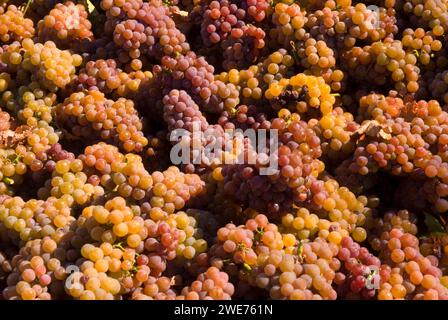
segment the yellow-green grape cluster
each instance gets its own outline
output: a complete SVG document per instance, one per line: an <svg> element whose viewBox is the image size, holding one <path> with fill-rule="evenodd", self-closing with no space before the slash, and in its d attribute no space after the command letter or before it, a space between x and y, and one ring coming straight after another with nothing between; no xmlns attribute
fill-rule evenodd
<svg viewBox="0 0 448 320"><path fill-rule="evenodd" d="M76 54L72 54L66 50L61 50L57 48L54 42L48 41L44 43L35 43L30 39L24 39L21 45L16 42L8 47L1 56L1 61L6 64L13 70L19 73L17 81L28 72L29 72L34 80L39 81L42 86L53 92L68 85L73 78L75 73L75 68L82 64L82 57Z"/></svg>
<svg viewBox="0 0 448 320"><path fill-rule="evenodd" d="M126 72L117 67L116 61L112 59L102 60L104 59L99 59L99 60L87 62L85 66L79 72L74 82L75 90L80 91L87 89L90 90L98 90L106 94L112 93L113 96L122 97L128 97L133 94L137 93L139 88L144 84L151 84L154 79L152 72L139 70L136 71Z"/></svg>
<svg viewBox="0 0 448 320"><path fill-rule="evenodd" d="M48 156L47 152L58 142L59 138L53 127L41 119L34 127L20 126L14 130L6 129L1 133L3 134L1 142L3 148L0 151L0 193L5 194L10 192L8 186L14 187L19 186L24 182L24 177L27 172L37 172L44 168L48 160Z"/></svg>
<svg viewBox="0 0 448 320"><path fill-rule="evenodd" d="M143 241L146 236L144 228L144 220L136 214L132 208L127 206L124 198L120 197L116 197L107 201L104 206L98 205L90 206L83 209L81 217L78 220L78 224L87 228L91 238L96 241L107 242L111 244L122 242L130 248L137 248L143 245Z"/></svg>
<svg viewBox="0 0 448 320"><path fill-rule="evenodd" d="M275 4L272 16L272 21L275 27L270 29L269 34L271 40L282 45L283 47L288 48L290 47L290 42L301 38L304 32L303 28L308 20L306 13L300 5L296 3L287 4L282 2Z"/></svg>
<svg viewBox="0 0 448 320"><path fill-rule="evenodd" d="M116 197L106 202L105 206L91 206L84 209L81 216L78 220L78 225L86 229L91 238L95 241L102 242L105 246L109 244L126 251L131 250L141 254L144 250L149 260L145 264L152 263L152 270L149 270L152 275L157 276L165 269L165 259L172 260L177 256L186 259L193 259L195 255L205 252L208 244L200 237L202 232L197 227L195 219L184 212L178 212L174 214L169 214L158 208L152 209L148 217L140 216L140 208L136 206L128 207L123 197ZM114 261L115 268L110 267L110 271L115 273L122 270L130 273L136 261L121 262L121 266Z"/></svg>
<svg viewBox="0 0 448 320"><path fill-rule="evenodd" d="M448 9L448 2L445 0L432 0L426 1L420 0L412 1L406 0L400 7L404 14L411 15L411 21L413 25L421 27L429 28L430 30L439 29L441 33L448 29L448 17L446 13Z"/></svg>
<svg viewBox="0 0 448 320"><path fill-rule="evenodd" d="M154 181L151 176L145 168L141 157L135 154L128 154L124 155L118 151L118 147L101 142L100 143L86 147L85 152L78 157L84 164L85 169L88 174L88 182L96 186L101 185L108 192L114 191L119 195L126 198L131 197L135 200L139 201L148 196Z"/></svg>
<svg viewBox="0 0 448 320"><path fill-rule="evenodd" d="M97 137L104 141L108 141L118 143L125 152L141 152L148 142L142 131L143 125L135 108L132 100L120 98L116 101L107 99L101 91L91 91L87 92L80 92L74 93L56 108L56 120L59 125L70 133L74 139L88 139L93 137Z"/></svg>
<svg viewBox="0 0 448 320"><path fill-rule="evenodd" d="M204 235L204 230L199 226L197 221L194 216L190 215L183 211L179 211L174 214L168 215L166 222L172 227L174 227L180 231L179 243L176 249L176 255L182 259L177 259L179 260L192 259L199 254L206 252L208 248L207 242L203 239ZM158 211L156 207L156 212Z"/></svg>
<svg viewBox="0 0 448 320"><path fill-rule="evenodd" d="M7 299L22 300L43 300L60 299L64 297L63 282L67 275L63 265L67 258L63 248L58 248L57 242L49 236L46 236L41 239L27 241L12 261L12 265L13 269L8 278L8 285L3 292L3 297Z"/></svg>
<svg viewBox="0 0 448 320"><path fill-rule="evenodd" d="M223 72L215 76L216 79L226 83L230 83L234 84L241 93L245 100L249 100L248 99L256 101L261 99L263 95L262 92L262 84L260 84L257 77L259 68L258 66L252 66L245 70L232 69L227 72Z"/></svg>
<svg viewBox="0 0 448 320"><path fill-rule="evenodd" d="M76 219L72 216L71 209L73 202L71 198L65 197L59 199L52 197L45 200L38 200L32 199L26 202L19 197L12 197L5 200L0 206L0 224L3 231L10 239L26 241L33 239L43 239L43 237L48 236L59 243L60 237L63 233L67 232L70 225Z"/></svg>
<svg viewBox="0 0 448 320"><path fill-rule="evenodd" d="M335 97L331 94L329 85L327 85L322 77L318 77L307 75L300 73L288 79L286 78L271 83L265 92L265 96L268 100L272 100L273 107L278 110L282 108L286 108L301 115L310 112L314 109L320 110L321 114L325 116L331 113L333 109L333 105L335 101Z"/></svg>
<svg viewBox="0 0 448 320"><path fill-rule="evenodd" d="M349 230L343 228L341 224L337 222L330 222L329 220L320 218L317 214L311 213L307 208L299 208L293 213L288 213L282 217L282 224L280 229L283 234L290 233L296 236L300 240L313 239L317 237L325 239L331 243L339 245L343 237L349 236Z"/></svg>
<svg viewBox="0 0 448 320"><path fill-rule="evenodd" d="M368 210L366 206L367 202L367 198L364 196L360 196L356 197L348 188L339 185L338 181L331 179L329 179L324 182L319 182L312 186L311 190L315 189L313 200L313 206L317 206L320 208L315 212L322 218L327 218L332 222L336 222L340 224L343 229L348 230L355 241L362 242L366 239L367 235L366 231L363 227L367 218Z"/></svg>
<svg viewBox="0 0 448 320"><path fill-rule="evenodd" d="M386 37L390 37L398 31L397 29L395 18L385 7L370 7L363 3L357 3L346 13L351 22L348 28L348 33L352 36L358 39L369 39L372 41L380 41Z"/></svg>
<svg viewBox="0 0 448 320"><path fill-rule="evenodd" d="M354 144L351 139L352 134L359 128L359 125L355 122L352 114L344 111L341 107L335 107L332 112L320 118L318 125L314 127L322 141L322 147L323 153L331 159L333 159L341 156L340 152L347 154L353 150Z"/></svg>
<svg viewBox="0 0 448 320"><path fill-rule="evenodd" d="M111 265L113 269L117 261L120 266L120 259L126 254L126 258L131 258L132 254L123 252L119 249L115 249L108 243L104 243L98 247L88 244L84 245L81 249L81 254L86 260L80 264L80 266L73 265L66 268L68 270L73 270L70 281L66 281L64 285L65 292L70 296L76 299L83 300L115 300L122 289L120 281L114 277L107 275ZM123 260L124 264L129 264L131 260ZM80 280L88 279L84 282Z"/></svg>
<svg viewBox="0 0 448 320"><path fill-rule="evenodd" d="M247 69L242 70L232 69L227 72L223 72L215 76L215 79L219 80L225 83L232 83L240 92L240 98L247 103L253 101L255 102L263 98L263 92L268 88L269 84L292 75L291 67L294 65L294 58L284 49L280 49L271 54L259 64L251 66Z"/></svg>
<svg viewBox="0 0 448 320"><path fill-rule="evenodd" d="M153 186L149 195L148 208L159 208L168 213L172 213L176 210L179 210L185 207L186 203L192 198L200 194L204 187L204 183L198 175L194 174L185 174L176 167L172 166L162 172L156 171L151 174L153 183Z"/></svg>
<svg viewBox="0 0 448 320"><path fill-rule="evenodd" d="M300 241L292 253L276 249L268 251L264 249L258 256L258 265L253 270L243 277L252 286L268 291L270 298L275 299L300 300L335 300L337 296L336 292L332 286L335 275L340 266L340 262L335 258L339 250L337 245L333 243L329 243L319 237L312 241Z"/></svg>
<svg viewBox="0 0 448 320"><path fill-rule="evenodd" d="M33 38L35 31L32 20L24 17L23 12L13 5L11 5L6 8L0 7L0 43L6 44L15 41L20 41L27 38Z"/></svg>
<svg viewBox="0 0 448 320"><path fill-rule="evenodd" d="M292 55L285 49L282 48L272 53L265 59L257 65L258 68L257 73L257 77L260 83L261 84L265 84L261 87L264 89L272 83L280 80L283 78L287 78L293 75L293 71L294 59Z"/></svg>
<svg viewBox="0 0 448 320"><path fill-rule="evenodd" d="M306 69L305 73L311 75L318 76L322 76L327 83L330 84L333 91L340 91L342 88L342 81L344 77L344 73L340 70L334 70L336 62L334 51L322 40L317 41L313 38L310 38L305 41L297 41L293 46L293 51L298 64L299 64Z"/></svg>
<svg viewBox="0 0 448 320"><path fill-rule="evenodd" d="M43 91L38 89L33 92L26 92L22 95L22 99L25 104L23 109L18 112L18 119L24 122L30 126L34 125L38 120L42 120L50 124L53 120L52 113L54 104L56 100L56 95L52 93L45 95Z"/></svg>
<svg viewBox="0 0 448 320"><path fill-rule="evenodd" d="M410 28L404 29L403 34L402 43L404 48L406 48L410 51L416 56L418 61L421 65L426 66L430 65L431 59L434 55L436 53L442 50L442 42L435 37L443 35L443 28L441 31L439 28L435 28L434 31L430 32L425 31L423 28L418 28L414 30ZM442 32L440 35L440 31Z"/></svg>
<svg viewBox="0 0 448 320"><path fill-rule="evenodd" d="M24 180L23 176L25 175L28 170L27 166L22 159L23 155L27 152L25 147L23 145L19 145L12 148L4 148L0 150L0 194L8 194L12 195L13 191L9 189L9 185L10 186L20 185Z"/></svg>
<svg viewBox="0 0 448 320"><path fill-rule="evenodd" d="M47 151L50 147L58 142L59 138L58 134L55 131L54 127L49 124L43 120L39 120L34 128L31 129L27 137L27 143L30 147L30 151L31 151L37 155L42 152Z"/></svg>
<svg viewBox="0 0 448 320"><path fill-rule="evenodd" d="M111 173L103 175L100 178L101 185L103 185L106 190L112 190L116 188L117 193L124 198L130 197L135 200L139 201L148 196L152 186L153 186L153 180L150 174L146 170L140 157L133 154L127 154L125 157L123 162L113 162L111 168ZM95 162L95 168L101 166L103 162L102 160ZM90 157L85 161L90 161Z"/></svg>
<svg viewBox="0 0 448 320"><path fill-rule="evenodd" d="M92 25L88 17L88 13L83 4L76 4L71 1L68 1L63 4L59 3L37 24L39 42L44 42L49 40L53 41L61 48L71 48L76 42L78 46L80 40L93 40L93 34L91 30Z"/></svg>
<svg viewBox="0 0 448 320"><path fill-rule="evenodd" d="M17 92L9 91L4 92L0 104L7 109L12 111L17 115L17 119L22 123L30 127L37 126L39 121L41 120L51 124L53 118L52 113L57 96L53 93L47 93L39 87L38 83L34 82L27 86L21 86Z"/></svg>
<svg viewBox="0 0 448 320"><path fill-rule="evenodd" d="M197 255L203 253L207 248L207 242L201 238L203 232L197 226L196 220L192 217L181 211L174 214L169 214L162 212L157 208L150 214L151 218L145 219L145 223L148 233L148 237L145 241L145 248L149 256L158 255L162 259L158 266L154 266L152 275L158 276L158 272L162 272L165 267L162 262L166 260L170 261L176 258L178 264L185 264L185 260L191 260ZM160 220L151 220L153 218Z"/></svg>
<svg viewBox="0 0 448 320"><path fill-rule="evenodd" d="M377 85L384 85L391 79L396 90L401 93L414 93L418 91L419 87L418 81L420 69L416 66L417 58L415 54L406 50L402 41L387 38L383 41L374 43L364 47L355 47L345 54L343 58L346 62L349 69L349 73L356 79L361 80L371 81Z"/></svg>
<svg viewBox="0 0 448 320"><path fill-rule="evenodd" d="M100 186L95 186L89 183L87 175L83 171L84 166L82 161L78 159L71 160L66 159L64 160L60 160L55 163L52 178L46 181L45 186L38 190L39 197L44 199L49 196L57 198L65 198L69 199L70 203L74 203L80 205L84 205L90 200L103 195L105 190Z"/></svg>

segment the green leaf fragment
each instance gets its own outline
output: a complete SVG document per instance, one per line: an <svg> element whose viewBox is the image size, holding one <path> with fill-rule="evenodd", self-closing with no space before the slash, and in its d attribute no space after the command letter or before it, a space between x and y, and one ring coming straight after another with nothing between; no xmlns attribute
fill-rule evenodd
<svg viewBox="0 0 448 320"><path fill-rule="evenodd" d="M13 185L14 184L14 180L8 177L4 177L6 178L3 178L3 182L9 185Z"/></svg>
<svg viewBox="0 0 448 320"><path fill-rule="evenodd" d="M248 271L252 271L252 268L249 264L245 263L244 262L243 267L244 269Z"/></svg>
<svg viewBox="0 0 448 320"><path fill-rule="evenodd" d="M446 231L445 229L440 222L440 221L430 214L425 212L425 224L428 229L430 234L441 233L446 233Z"/></svg>

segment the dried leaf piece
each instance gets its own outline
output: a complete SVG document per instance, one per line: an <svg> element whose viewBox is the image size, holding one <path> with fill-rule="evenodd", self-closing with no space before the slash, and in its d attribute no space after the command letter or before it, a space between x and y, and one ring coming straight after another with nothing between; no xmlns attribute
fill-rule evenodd
<svg viewBox="0 0 448 320"><path fill-rule="evenodd" d="M11 148L23 141L29 136L29 127L27 126L19 126L15 131L8 129L9 130L4 130L0 132L0 147L5 148Z"/></svg>
<svg viewBox="0 0 448 320"><path fill-rule="evenodd" d="M379 137L385 140L388 140L392 138L391 134L388 132L388 128L378 122L379 121L373 120L367 120L369 121L364 121L362 125L353 133L361 136L358 140L358 141L364 139L366 135L368 136L375 137Z"/></svg>

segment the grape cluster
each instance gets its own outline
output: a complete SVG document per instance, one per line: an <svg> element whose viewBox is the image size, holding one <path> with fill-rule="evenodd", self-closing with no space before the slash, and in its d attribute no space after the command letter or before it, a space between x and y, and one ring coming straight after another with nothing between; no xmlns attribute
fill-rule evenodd
<svg viewBox="0 0 448 320"><path fill-rule="evenodd" d="M59 48L69 48L79 46L81 46L83 40L87 41L92 40L93 36L91 29L91 23L88 19L88 13L83 5L68 1L63 4L58 4L41 20L37 26L38 32L38 38L40 42L50 41L54 41Z"/></svg>
<svg viewBox="0 0 448 320"><path fill-rule="evenodd" d="M410 296L412 299L421 300L442 300L446 298L446 288L440 283L441 271L437 266L438 260L435 256L429 255L425 257L421 253L419 249L419 242L417 238L409 233L405 233L397 229L393 229L383 235L384 245L382 249L382 255L385 261L391 263L381 266L381 284L378 299L384 300L395 299L402 299Z"/></svg>
<svg viewBox="0 0 448 320"><path fill-rule="evenodd" d="M381 263L379 259L369 252L367 248L361 247L350 238L346 237L341 240L341 246L338 255L341 261L342 267L339 273L335 277L339 286L338 289L344 295L350 298L361 297L365 299L373 298L376 294L375 287L379 285L380 281L379 269Z"/></svg>
<svg viewBox="0 0 448 320"><path fill-rule="evenodd" d="M30 39L24 39L21 43L15 42L8 46L6 50L1 55L0 59L5 65L5 71L7 70L10 75L17 75L15 80L17 84L29 84L25 81L39 81L41 87L53 92L68 85L73 78L75 73L75 67L82 63L82 57L76 54L71 54L70 51L58 49L55 43L50 41L43 43L35 43ZM6 87L14 85L10 82Z"/></svg>
<svg viewBox="0 0 448 320"><path fill-rule="evenodd" d="M107 100L102 92L90 90L86 93L82 92L74 93L56 108L56 120L59 126L67 131L71 137L81 139L96 136L105 141L109 141L117 143L127 152L141 152L148 142L141 131L143 127L142 123L132 101L120 97L117 101Z"/></svg>
<svg viewBox="0 0 448 320"><path fill-rule="evenodd" d="M6 10L0 6L0 25L1 23L0 36L1 42L7 44L16 41L20 41L26 38L31 38L35 35L35 31L32 20L24 17L22 12L15 5L9 5Z"/></svg>
<svg viewBox="0 0 448 320"><path fill-rule="evenodd" d="M87 62L83 68L79 72L70 86L75 88L69 88L69 90L79 91L86 90L98 90L114 98L135 96L135 94L143 84L151 83L153 79L153 75L151 72L138 70L127 73L117 67L116 61L112 59L102 60L104 59L97 59L99 60Z"/></svg>

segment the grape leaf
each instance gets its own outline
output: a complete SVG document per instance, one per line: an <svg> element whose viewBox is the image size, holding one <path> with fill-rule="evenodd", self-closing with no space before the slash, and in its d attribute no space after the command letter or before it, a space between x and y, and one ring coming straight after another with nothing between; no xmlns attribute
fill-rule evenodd
<svg viewBox="0 0 448 320"><path fill-rule="evenodd" d="M3 178L3 182L9 185L13 185L14 184L14 180L8 177L4 177L6 178Z"/></svg>
<svg viewBox="0 0 448 320"><path fill-rule="evenodd" d="M426 225L428 229L430 234L446 233L447 232L440 222L434 217L430 214L425 212L425 225Z"/></svg>

